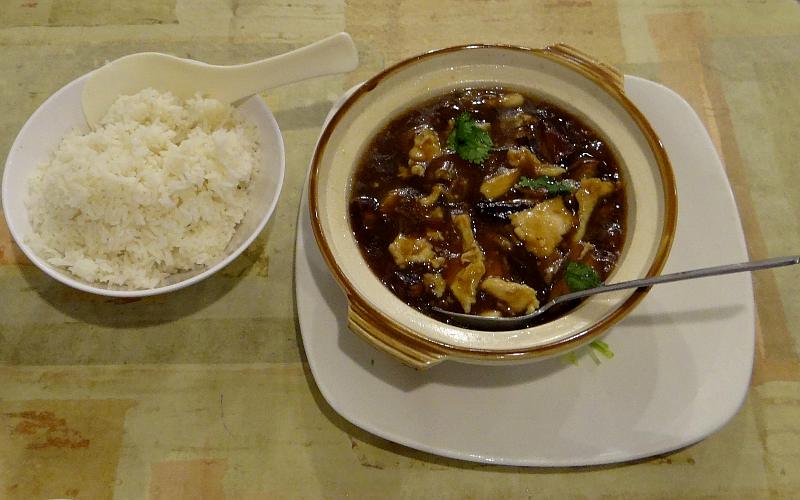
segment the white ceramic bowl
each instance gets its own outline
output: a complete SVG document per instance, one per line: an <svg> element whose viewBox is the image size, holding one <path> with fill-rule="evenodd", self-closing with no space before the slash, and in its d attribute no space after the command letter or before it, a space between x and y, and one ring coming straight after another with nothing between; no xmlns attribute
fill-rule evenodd
<svg viewBox="0 0 800 500"><path fill-rule="evenodd" d="M392 118L415 105L459 87L503 86L541 97L580 117L605 137L619 159L626 183L628 208L624 249L608 282L623 281L658 274L666 261L674 233L677 213L675 183L667 155L646 119L624 95L621 73L565 45L538 50L517 47L480 45L448 48L424 54L399 63L369 80L348 98L323 131L312 163L309 196L312 224L322 255L349 299L349 327L370 342L416 368L424 368L448 358L464 361L501 362L541 358L564 352L591 341L628 313L643 297L646 290L613 292L590 297L569 313L543 325L511 331L488 332L453 326L433 319L400 301L368 268L349 227L348 206L353 172L369 142Z"/></svg>
<svg viewBox="0 0 800 500"><path fill-rule="evenodd" d="M262 150L263 163L251 181L251 207L239 225L226 249L225 256L211 266L170 276L163 285L150 289L134 290L110 288L83 281L65 270L52 266L39 257L25 241L32 231L25 202L28 191L28 179L37 167L46 160L67 132L74 129L89 131L81 106L81 93L88 74L71 82L52 95L36 110L21 129L8 154L2 181L2 205L7 224L14 239L26 256L40 269L57 280L76 289L102 295L120 297L139 297L164 293L185 287L209 277L232 261L247 248L263 229L275 209L283 182L285 163L284 145L277 122L263 100L258 95L245 100L239 107L245 117L257 126Z"/></svg>

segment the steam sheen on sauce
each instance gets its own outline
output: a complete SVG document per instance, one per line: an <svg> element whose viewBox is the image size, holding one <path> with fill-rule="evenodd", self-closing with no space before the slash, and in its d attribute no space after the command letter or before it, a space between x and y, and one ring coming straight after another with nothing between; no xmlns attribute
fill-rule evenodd
<svg viewBox="0 0 800 500"><path fill-rule="evenodd" d="M360 161L353 182L349 206L351 227L367 265L396 296L416 309L435 317L432 306L463 313L516 316L551 298L570 291L564 277L567 264L574 261L591 267L603 281L613 269L622 249L626 206L624 181L617 161L602 136L570 113L532 96L501 88L459 90L425 102L395 118L374 137ZM446 146L456 118L465 112L490 134L494 147L486 160L479 164L466 161ZM520 178L537 179L544 175L573 187L571 193L554 195L519 185ZM543 322L566 312L563 307L544 316Z"/></svg>

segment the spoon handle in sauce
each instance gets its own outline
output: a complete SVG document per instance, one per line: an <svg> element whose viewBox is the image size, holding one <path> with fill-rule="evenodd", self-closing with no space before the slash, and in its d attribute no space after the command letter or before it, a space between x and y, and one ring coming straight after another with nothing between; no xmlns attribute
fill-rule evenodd
<svg viewBox="0 0 800 500"><path fill-rule="evenodd" d="M652 277L605 285L562 295L554 299L538 310L539 314L545 309L557 304L596 294L626 289L647 287L658 284L706 277L752 271L791 265L800 263L800 256L785 256L756 261L751 261L734 264L730 264L685 271Z"/></svg>
<svg viewBox="0 0 800 500"><path fill-rule="evenodd" d="M685 271L653 277L622 282L600 286L562 295L542 305L534 311L526 315L509 317L487 317L460 313L434 308L436 312L448 317L458 324L469 327L487 330L508 330L525 326L527 322L543 313L555 305L597 294L626 289L647 287L658 284L699 278L793 265L800 263L800 256L787 256L762 260L717 266Z"/></svg>

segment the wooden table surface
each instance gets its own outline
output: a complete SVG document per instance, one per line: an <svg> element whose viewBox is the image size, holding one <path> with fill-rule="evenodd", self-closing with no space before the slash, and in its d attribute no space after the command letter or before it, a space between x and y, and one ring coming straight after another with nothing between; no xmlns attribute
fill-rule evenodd
<svg viewBox="0 0 800 500"><path fill-rule="evenodd" d="M747 402L729 424L700 443L667 455L623 465L557 470L489 466L451 460L406 448L365 433L338 416L321 397L304 359L294 303L293 266L296 219L306 167L326 113L343 90L408 56L434 48L472 42L497 42L539 47L560 40L631 73L664 83L688 100L703 120L725 164L738 206L752 259L800 252L800 203L796 135L800 127L800 8L796 1L554 0L527 1L319 0L267 1L247 0L0 0L0 152L5 155L26 118L55 90L106 61L135 51L161 51L221 64L244 62L284 52L338 31L349 31L358 45L362 65L350 75L323 78L274 91L266 96L285 138L287 174L280 203L267 229L239 259L211 279L176 293L136 301L116 300L76 292L47 277L24 258L0 219L0 497L5 498L371 498L581 498L602 496L608 498L797 498L800 494L800 275L797 270L766 271L754 276L757 310L755 367ZM714 251L714 241L698 243L698 251Z"/></svg>

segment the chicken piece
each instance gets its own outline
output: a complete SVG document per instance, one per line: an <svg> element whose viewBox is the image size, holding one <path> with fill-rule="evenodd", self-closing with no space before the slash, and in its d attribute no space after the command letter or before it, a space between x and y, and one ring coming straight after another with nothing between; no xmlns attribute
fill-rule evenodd
<svg viewBox="0 0 800 500"><path fill-rule="evenodd" d="M540 265L541 275L544 282L548 285L552 283L558 272L562 267L569 254L568 252L563 254L559 251L555 251L546 258L541 260Z"/></svg>
<svg viewBox="0 0 800 500"><path fill-rule="evenodd" d="M476 300L478 285L485 272L482 253L479 247L473 249L462 254L461 259L467 265L458 272L450 286L452 292L461 305L465 313L469 313Z"/></svg>
<svg viewBox="0 0 800 500"><path fill-rule="evenodd" d="M406 236L401 233L395 239L389 246L389 251L397 265L402 269L413 263L429 263L433 268L440 268L444 261L443 257L437 257L430 242L424 238L413 238Z"/></svg>
<svg viewBox="0 0 800 500"><path fill-rule="evenodd" d="M510 281L497 277L488 277L481 283L480 288L501 301L508 305L511 310L514 314L527 313L531 313L539 307L539 302L536 296L535 290L526 285Z"/></svg>
<svg viewBox="0 0 800 500"><path fill-rule="evenodd" d="M452 167L452 163L448 162L444 162L443 166L435 170L433 177L438 181L444 181L449 182L453 180L456 174Z"/></svg>
<svg viewBox="0 0 800 500"><path fill-rule="evenodd" d="M441 207L436 207L427 215L426 219L436 220L443 220L444 218L444 213Z"/></svg>
<svg viewBox="0 0 800 500"><path fill-rule="evenodd" d="M578 202L579 206L578 210L579 226L573 238L576 242L581 240L585 234L586 228L592 213L598 201L604 197L614 192L615 188L615 183L608 181L603 181L597 178L589 178L581 180L579 189L573 194Z"/></svg>
<svg viewBox="0 0 800 500"><path fill-rule="evenodd" d="M433 159L441 155L441 149L438 135L431 127L423 126L417 129L414 139L414 145L409 153L409 164L414 163L428 163Z"/></svg>
<svg viewBox="0 0 800 500"><path fill-rule="evenodd" d="M537 175L541 176L556 177L562 175L567 172L565 168L554 165L542 163L536 170Z"/></svg>
<svg viewBox="0 0 800 500"><path fill-rule="evenodd" d="M524 103L524 99L522 95L518 93L512 93L508 94L505 94L499 97L498 102L498 106L506 108L511 108L520 106Z"/></svg>
<svg viewBox="0 0 800 500"><path fill-rule="evenodd" d="M595 245L589 242L584 242L580 242L582 248L578 258L578 260L582 260L589 252L593 252L596 248Z"/></svg>
<svg viewBox="0 0 800 500"><path fill-rule="evenodd" d="M442 234L439 230L435 230L429 229L426 232L426 236L429 240L434 241L444 241L444 238Z"/></svg>
<svg viewBox="0 0 800 500"><path fill-rule="evenodd" d="M533 162L534 164L538 162L538 158L526 147L512 147L507 150L507 160L510 165L514 167L518 167L524 162Z"/></svg>
<svg viewBox="0 0 800 500"><path fill-rule="evenodd" d="M525 244L526 249L538 257L543 258L552 253L561 241L563 237L573 226L573 216L565 206L561 197L556 197L540 203L528 210L512 214L510 217L515 233Z"/></svg>
<svg viewBox="0 0 800 500"><path fill-rule="evenodd" d="M505 194L518 180L520 176L520 169L513 169L501 168L498 172L484 180L480 187L480 191L487 199L492 200Z"/></svg>
<svg viewBox="0 0 800 500"><path fill-rule="evenodd" d="M466 214L460 214L453 216L453 222L462 240L462 250L465 252L469 250L474 246L477 246L472 229L470 216Z"/></svg>
<svg viewBox="0 0 800 500"><path fill-rule="evenodd" d="M460 259L465 266L457 272L453 281L449 284L452 292L466 313L469 313L476 300L478 285L485 272L484 255L473 234L470 217L464 213L453 217L454 224L461 235L463 252Z"/></svg>
<svg viewBox="0 0 800 500"><path fill-rule="evenodd" d="M507 152L507 161L513 167L519 167L523 170L530 172L535 176L542 176L557 177L566 173L566 169L556 165L544 163L537 157L533 151L526 147L521 147L517 148L510 148Z"/></svg>
<svg viewBox="0 0 800 500"><path fill-rule="evenodd" d="M513 115L505 121L503 125L507 128L514 129L519 129L536 121L535 117L527 113L518 112Z"/></svg>
<svg viewBox="0 0 800 500"><path fill-rule="evenodd" d="M437 273L424 273L423 276L423 283L427 289L428 289L437 297L442 297L446 289L446 283L444 279L441 274Z"/></svg>
<svg viewBox="0 0 800 500"><path fill-rule="evenodd" d="M439 138L436 132L431 127L425 126L417 128L414 140L414 145L409 152L409 159L408 163L412 174L422 176L429 162L442 154Z"/></svg>
<svg viewBox="0 0 800 500"><path fill-rule="evenodd" d="M413 163L410 167L410 171L411 175L415 175L421 177L425 175L425 171L427 167L428 166L424 163Z"/></svg>
<svg viewBox="0 0 800 500"><path fill-rule="evenodd" d="M442 184L436 184L432 189L430 194L426 197L419 198L419 201L422 206L427 207L434 205L438 200L445 188Z"/></svg>

